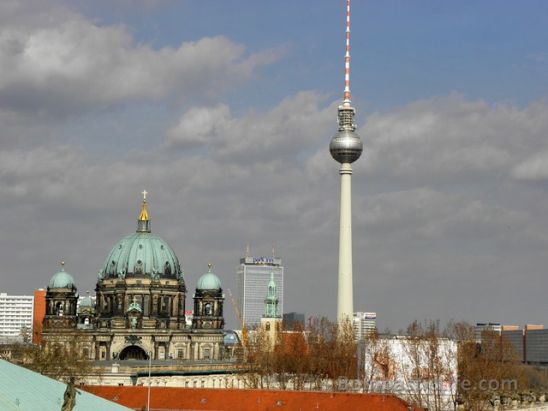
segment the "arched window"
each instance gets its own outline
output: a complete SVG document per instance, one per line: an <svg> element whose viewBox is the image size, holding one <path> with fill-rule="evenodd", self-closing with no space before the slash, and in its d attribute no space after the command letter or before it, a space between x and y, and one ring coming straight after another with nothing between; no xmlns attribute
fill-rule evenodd
<svg viewBox="0 0 548 411"><path fill-rule="evenodd" d="M63 302L57 302L56 307L56 315L59 316L63 316L64 312Z"/></svg>
<svg viewBox="0 0 548 411"><path fill-rule="evenodd" d="M266 331L270 331L270 322L267 322L265 326Z"/></svg>
<svg viewBox="0 0 548 411"><path fill-rule="evenodd" d="M212 314L212 304L210 303L206 303L205 306L204 312L206 316L211 316Z"/></svg>

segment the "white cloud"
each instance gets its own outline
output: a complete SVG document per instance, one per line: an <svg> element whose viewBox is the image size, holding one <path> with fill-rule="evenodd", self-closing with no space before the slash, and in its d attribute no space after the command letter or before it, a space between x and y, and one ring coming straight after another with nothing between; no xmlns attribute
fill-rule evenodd
<svg viewBox="0 0 548 411"><path fill-rule="evenodd" d="M247 54L244 46L222 36L206 37L194 42L184 42L175 48L167 47L155 49L149 45L136 43L128 29L122 26L101 26L77 14L61 9L48 24L5 24L0 29L0 64L2 71L0 78L0 105L12 109L31 109L44 112L64 112L79 109L84 106L98 106L135 101L158 101L167 99L186 101L206 101L249 78L258 67L268 64L280 57L281 49L268 50L253 54Z"/></svg>
<svg viewBox="0 0 548 411"><path fill-rule="evenodd" d="M301 92L282 101L275 107L265 112L250 111L237 119L232 116L227 106L223 105L208 107L192 108L183 114L176 125L167 131L167 146L185 148L189 146L206 145L213 147L208 154L228 162L245 158L246 162L267 164L277 162L281 164L290 161L297 166L304 163L307 157L319 147L325 146L331 137L328 133L333 132L334 107L320 107L326 98L313 92Z"/></svg>

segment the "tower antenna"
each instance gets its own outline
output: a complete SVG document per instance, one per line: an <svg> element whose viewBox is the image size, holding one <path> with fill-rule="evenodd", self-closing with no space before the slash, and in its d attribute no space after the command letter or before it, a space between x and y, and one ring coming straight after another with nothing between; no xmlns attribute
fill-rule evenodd
<svg viewBox="0 0 548 411"><path fill-rule="evenodd" d="M346 34L345 61L344 91L343 98L343 105L349 107L351 104L350 79L350 15L350 4L351 0L346 0Z"/></svg>

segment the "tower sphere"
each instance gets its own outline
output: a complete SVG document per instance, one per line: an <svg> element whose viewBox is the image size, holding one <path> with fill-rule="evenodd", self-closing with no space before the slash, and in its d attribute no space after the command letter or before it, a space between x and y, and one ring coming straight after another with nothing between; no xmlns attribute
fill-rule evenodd
<svg viewBox="0 0 548 411"><path fill-rule="evenodd" d="M350 129L344 129L338 131L331 140L329 148L332 156L338 163L352 163L359 159L363 150L363 145L357 133Z"/></svg>

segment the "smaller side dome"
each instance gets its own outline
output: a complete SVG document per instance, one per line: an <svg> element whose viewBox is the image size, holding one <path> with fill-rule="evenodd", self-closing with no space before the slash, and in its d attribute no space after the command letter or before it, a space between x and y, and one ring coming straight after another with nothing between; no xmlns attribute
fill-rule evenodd
<svg viewBox="0 0 548 411"><path fill-rule="evenodd" d="M61 262L61 270L52 276L47 287L50 289L75 288L75 283L73 277L69 273L64 270L64 262Z"/></svg>
<svg viewBox="0 0 548 411"><path fill-rule="evenodd" d="M197 285L197 290L214 290L221 291L221 283L219 279L211 270L212 264L208 264L209 269L207 273L203 274L199 279Z"/></svg>

